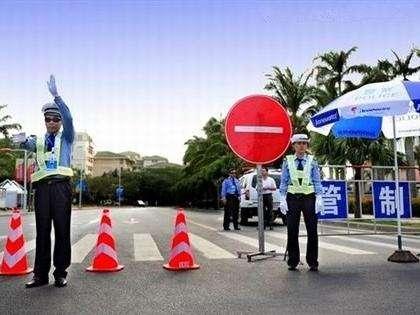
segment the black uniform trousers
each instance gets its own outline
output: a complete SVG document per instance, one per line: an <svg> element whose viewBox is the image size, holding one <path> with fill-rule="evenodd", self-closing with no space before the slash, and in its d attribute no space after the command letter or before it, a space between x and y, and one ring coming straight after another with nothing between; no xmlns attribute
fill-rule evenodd
<svg viewBox="0 0 420 315"><path fill-rule="evenodd" d="M228 229L230 224L230 218L232 218L232 223L233 221L234 228L238 228L239 205L239 199L237 195L233 194L227 194L226 197L226 203L224 209L224 218L223 225L224 229Z"/></svg>
<svg viewBox="0 0 420 315"><path fill-rule="evenodd" d="M273 223L272 215L273 209L273 198L271 193L267 194L263 194L263 201L264 221L264 228L268 226L270 226L271 227Z"/></svg>
<svg viewBox="0 0 420 315"><path fill-rule="evenodd" d="M51 231L52 223L54 224L55 240L53 259L53 263L55 267L54 277L67 277L66 269L70 266L71 258L70 226L71 222L71 204L72 192L71 183L69 178L47 178L34 183L35 193L35 208L36 230L36 253L34 271L34 276L47 279L51 264Z"/></svg>
<svg viewBox="0 0 420 315"><path fill-rule="evenodd" d="M307 233L308 240L307 245L306 260L309 266L318 266L318 243L317 224L318 220L315 211L315 194L310 194L306 195L302 194L293 194L287 193L287 200L288 207L287 218L287 229L288 231L287 246L289 258L288 259L288 265L293 267L297 266L300 260L299 241L298 242L301 212L302 210Z"/></svg>

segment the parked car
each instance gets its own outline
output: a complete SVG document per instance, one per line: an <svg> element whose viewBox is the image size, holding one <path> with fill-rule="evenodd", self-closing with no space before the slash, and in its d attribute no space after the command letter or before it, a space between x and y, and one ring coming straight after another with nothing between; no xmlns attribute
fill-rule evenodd
<svg viewBox="0 0 420 315"><path fill-rule="evenodd" d="M257 184L257 174L255 169L254 169L247 172L242 176L239 179L241 187L240 214L241 224L247 224L248 219L258 215L257 211L258 209L258 196L256 188ZM275 180L277 189L273 194L273 219L278 217L282 219L283 224L286 225L286 216L280 212L280 196L279 189L281 177L281 170L275 169L269 169L268 172L270 177L271 177Z"/></svg>

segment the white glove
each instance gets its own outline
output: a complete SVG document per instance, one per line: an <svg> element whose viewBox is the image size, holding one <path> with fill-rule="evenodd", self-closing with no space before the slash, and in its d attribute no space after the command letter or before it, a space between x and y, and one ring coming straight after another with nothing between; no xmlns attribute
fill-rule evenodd
<svg viewBox="0 0 420 315"><path fill-rule="evenodd" d="M286 215L287 211L288 211L288 207L286 197L285 195L280 195L280 201L279 199L280 205L280 210L283 215Z"/></svg>
<svg viewBox="0 0 420 315"><path fill-rule="evenodd" d="M324 204L323 199L321 194L317 195L316 194L315 209L315 213L325 212L324 211Z"/></svg>

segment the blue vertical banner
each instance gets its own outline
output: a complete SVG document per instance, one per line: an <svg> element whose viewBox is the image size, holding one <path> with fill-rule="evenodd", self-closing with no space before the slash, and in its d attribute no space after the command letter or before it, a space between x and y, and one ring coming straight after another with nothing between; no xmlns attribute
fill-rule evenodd
<svg viewBox="0 0 420 315"><path fill-rule="evenodd" d="M373 207L374 211L375 219L397 219L395 188L396 186L394 181L373 181ZM399 212L401 218L411 218L410 186L408 182L399 182L399 193L400 201Z"/></svg>
<svg viewBox="0 0 420 315"><path fill-rule="evenodd" d="M319 220L325 220L346 219L348 216L348 207L347 186L346 181L321 181L323 192L322 196L324 204L324 210L317 214Z"/></svg>

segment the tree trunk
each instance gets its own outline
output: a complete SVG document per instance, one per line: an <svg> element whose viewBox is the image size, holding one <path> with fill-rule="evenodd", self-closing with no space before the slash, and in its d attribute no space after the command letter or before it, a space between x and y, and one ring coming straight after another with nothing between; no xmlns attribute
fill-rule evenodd
<svg viewBox="0 0 420 315"><path fill-rule="evenodd" d="M415 160L414 151L414 138L412 137L407 137L406 136L404 145L408 166L412 167L414 168L411 168L407 169L407 180L411 181L415 181L415 171L414 167L416 162ZM410 183L410 188L412 197L415 198L417 195L416 187L416 183L412 182L414 183Z"/></svg>
<svg viewBox="0 0 420 315"><path fill-rule="evenodd" d="M360 181L362 176L362 172L361 168L357 167L356 169L355 167L355 174L354 179L356 180L355 185L355 205L354 218L361 218L362 210L362 209L363 208L359 207L360 203L360 199L363 198L363 189L361 190L359 189L360 185L361 185L359 181Z"/></svg>

